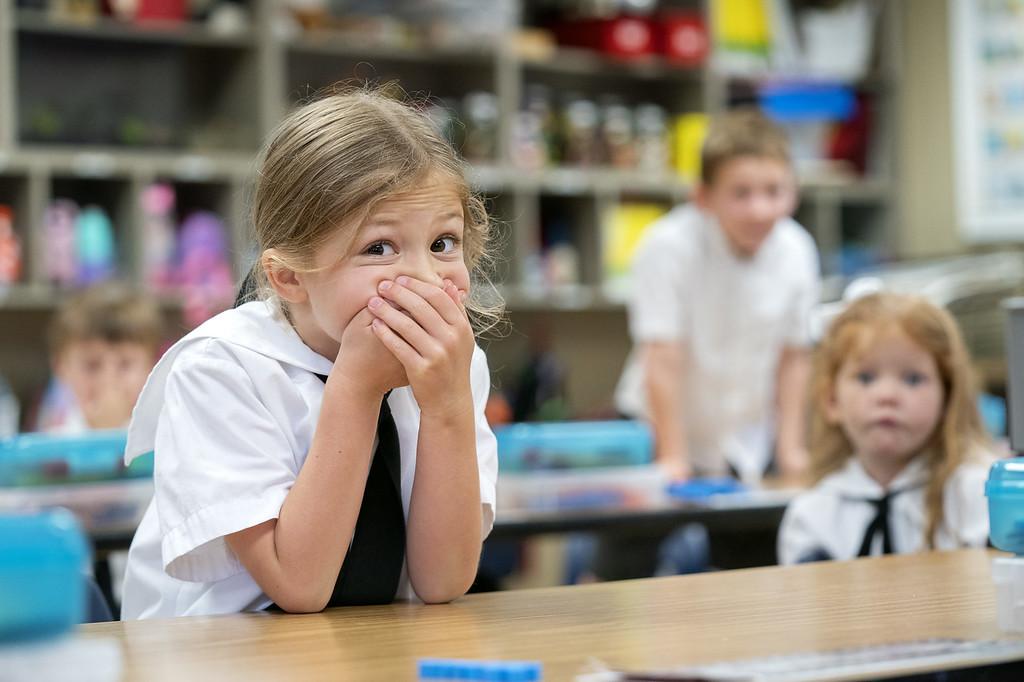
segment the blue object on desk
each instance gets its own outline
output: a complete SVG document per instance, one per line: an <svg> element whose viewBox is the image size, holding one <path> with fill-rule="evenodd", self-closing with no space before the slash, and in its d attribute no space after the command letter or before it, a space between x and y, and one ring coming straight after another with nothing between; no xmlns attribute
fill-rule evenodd
<svg viewBox="0 0 1024 682"><path fill-rule="evenodd" d="M75 517L65 509L54 509L43 513L0 515L0 642L20 641L59 635L68 631L76 624L82 621L85 614L85 585L81 576L89 558L85 537Z"/></svg>
<svg viewBox="0 0 1024 682"><path fill-rule="evenodd" d="M137 458L128 468L124 464L123 459L127 436L124 430L104 430L71 436L40 433L26 433L0 442L0 487L62 484L89 481L149 477L153 473L153 455Z"/></svg>
<svg viewBox="0 0 1024 682"><path fill-rule="evenodd" d="M424 680L471 680L487 682L535 682L542 679L542 666L540 662L532 661L511 661L456 659L423 658L418 661L419 679Z"/></svg>
<svg viewBox="0 0 1024 682"><path fill-rule="evenodd" d="M668 492L671 497L679 499L696 500L706 498L712 495L743 492L748 489L742 483L735 479L727 477L719 478L704 478L692 479L682 482L671 483L668 487Z"/></svg>
<svg viewBox="0 0 1024 682"><path fill-rule="evenodd" d="M1020 555L1024 554L1024 456L997 460L991 467L985 488L988 503L990 527L990 539L996 548Z"/></svg>
<svg viewBox="0 0 1024 682"><path fill-rule="evenodd" d="M592 421L520 423L495 429L497 440L500 469L505 472L630 466L649 464L653 459L653 439L648 425L636 421L617 420L613 421Z"/></svg>

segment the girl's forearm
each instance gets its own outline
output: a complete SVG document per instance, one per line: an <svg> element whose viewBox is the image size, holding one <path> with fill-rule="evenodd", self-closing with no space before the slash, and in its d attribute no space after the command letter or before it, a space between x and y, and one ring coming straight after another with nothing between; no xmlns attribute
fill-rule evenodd
<svg viewBox="0 0 1024 682"><path fill-rule="evenodd" d="M446 602L464 594L475 578L482 542L482 516L476 448L475 421L472 398L467 395L465 409L452 416L444 418L421 417L415 478L407 528L407 561L410 581L418 597L429 603Z"/></svg>
<svg viewBox="0 0 1024 682"><path fill-rule="evenodd" d="M275 554L283 579L293 586L301 586L300 591L304 598L327 605L350 542L360 508L372 455L378 411L372 399L364 399L349 393L335 396L329 388L325 393L318 426L308 455L296 481L283 504L274 535Z"/></svg>

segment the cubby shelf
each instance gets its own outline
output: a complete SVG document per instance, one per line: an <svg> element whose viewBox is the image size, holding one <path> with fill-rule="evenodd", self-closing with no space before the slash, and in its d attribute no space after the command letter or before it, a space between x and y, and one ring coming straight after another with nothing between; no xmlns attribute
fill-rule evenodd
<svg viewBox="0 0 1024 682"><path fill-rule="evenodd" d="M487 42L465 39L448 45L432 39L392 46L371 37L329 31L289 32L280 30L277 0L244 0L249 27L225 35L200 24L135 26L107 19L85 25L55 21L45 12L19 9L17 0L0 0L0 202L15 205L15 229L24 242L24 280L0 292L0 316L52 309L64 296L43 277L41 224L48 204L63 190L83 191L90 181L104 185L105 199L118 207L118 234L125 235L124 275L143 283L140 190L156 179L182 186L195 206L218 210L228 222L236 273L240 275L254 257L245 226L246 197L259 144L289 108L335 82L363 79L381 83L395 81L416 97L459 107L481 90L494 95L497 142L490 156L466 165L471 182L489 201L502 237L497 278L513 316L562 312L614 316L623 330L621 288L613 296L603 280L604 218L618 202L652 203L667 208L691 197L692 184L669 171L624 170L598 166L519 167L513 148L513 122L526 94L537 85L559 96L575 91L596 102L609 95L631 106L653 101L670 115L720 111L729 105L731 88L750 88L776 74L736 79L711 66L692 67L656 58L623 61L578 48L528 49L514 35ZM826 269L835 271L839 250L852 241L890 257L898 187L894 186L895 99L899 89L898 48L899 3L881 0L876 65L854 87L875 97L878 138L868 178L858 179L811 174L801 179L801 203L797 217L817 239ZM555 227L575 241L577 283L538 285L536 261L545 247L552 209L565 222ZM142 130L131 120L95 121L118 107L160 120ZM668 3L706 9L706 0ZM46 106L57 107L58 120L48 120ZM179 299L172 294L163 303L172 308ZM91 120L94 129L75 129Z"/></svg>

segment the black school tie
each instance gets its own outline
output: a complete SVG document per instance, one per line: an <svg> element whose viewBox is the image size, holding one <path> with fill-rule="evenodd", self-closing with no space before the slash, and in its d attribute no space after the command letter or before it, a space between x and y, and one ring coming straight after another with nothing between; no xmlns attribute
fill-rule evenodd
<svg viewBox="0 0 1024 682"><path fill-rule="evenodd" d="M371 463L351 544L345 556L328 606L365 605L391 603L395 598L404 560L406 533L401 494L400 451L396 427L385 395L381 403L377 432L378 444ZM327 376L317 375L325 383Z"/></svg>
<svg viewBox="0 0 1024 682"><path fill-rule="evenodd" d="M876 515L867 527L857 557L869 556L876 536L881 531L882 537L882 554L892 554L893 550L889 517L890 501L895 493L891 492L878 499L866 500L876 507Z"/></svg>

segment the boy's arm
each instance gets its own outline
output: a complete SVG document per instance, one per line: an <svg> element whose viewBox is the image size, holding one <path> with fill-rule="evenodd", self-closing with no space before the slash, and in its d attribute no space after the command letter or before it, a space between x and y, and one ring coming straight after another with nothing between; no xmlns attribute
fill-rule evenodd
<svg viewBox="0 0 1024 682"><path fill-rule="evenodd" d="M683 378L685 351L685 343L677 341L644 342L641 352L644 380L649 416L654 432L657 463L665 469L673 480L683 480L693 475L689 457L684 420Z"/></svg>
<svg viewBox="0 0 1024 682"><path fill-rule="evenodd" d="M782 350L777 373L777 401L778 417L776 447L776 458L778 467L782 476L798 476L805 472L809 464L809 457L806 447L806 404L808 383L810 375L810 354L807 349L794 346L786 346Z"/></svg>

